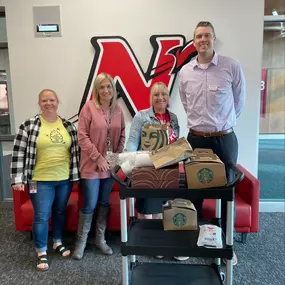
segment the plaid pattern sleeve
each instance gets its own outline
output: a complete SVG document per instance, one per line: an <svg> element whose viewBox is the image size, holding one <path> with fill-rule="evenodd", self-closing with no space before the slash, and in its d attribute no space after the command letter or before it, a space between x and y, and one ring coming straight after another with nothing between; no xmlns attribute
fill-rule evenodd
<svg viewBox="0 0 285 285"><path fill-rule="evenodd" d="M20 184L24 183L24 175L25 161L27 144L28 138L28 134L26 130L25 129L25 125L21 124L15 136L11 162L11 184Z"/></svg>
<svg viewBox="0 0 285 285"><path fill-rule="evenodd" d="M38 115L27 120L21 124L15 136L13 149L11 163L11 184L27 184L28 180L31 180L33 171L35 165L36 157L36 140L38 136L40 127L40 121Z"/></svg>
<svg viewBox="0 0 285 285"><path fill-rule="evenodd" d="M80 176L79 175L79 164L80 154L77 136L77 132L76 128L73 124L66 120L62 118L63 125L64 125L68 132L71 137L72 145L71 143L70 154L70 179L71 181L75 181L79 180Z"/></svg>

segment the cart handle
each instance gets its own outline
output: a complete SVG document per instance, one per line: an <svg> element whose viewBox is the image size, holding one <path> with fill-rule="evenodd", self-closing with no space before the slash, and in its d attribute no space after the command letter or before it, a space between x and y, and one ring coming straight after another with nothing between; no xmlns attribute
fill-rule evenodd
<svg viewBox="0 0 285 285"><path fill-rule="evenodd" d="M229 183L227 183L225 187L233 187L237 184L243 180L244 176L244 173L232 162L230 161L224 164L227 164L225 165L231 168L234 172L235 173L235 177L234 180L233 180Z"/></svg>
<svg viewBox="0 0 285 285"><path fill-rule="evenodd" d="M124 187L128 187L128 184L120 179L117 175L118 171L122 168L118 165L117 165L111 169L111 175L119 185Z"/></svg>

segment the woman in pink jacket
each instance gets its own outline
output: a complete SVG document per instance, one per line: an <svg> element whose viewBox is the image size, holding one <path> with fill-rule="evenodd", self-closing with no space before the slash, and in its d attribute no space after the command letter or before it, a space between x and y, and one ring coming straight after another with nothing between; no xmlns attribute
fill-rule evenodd
<svg viewBox="0 0 285 285"><path fill-rule="evenodd" d="M106 244L105 237L105 233L109 208L109 198L114 181L110 174L109 165L106 159L107 152L119 153L123 151L125 140L125 124L123 112L117 102L117 95L113 79L109 74L102 73L97 76L94 82L93 99L86 103L82 109L79 116L78 133L78 140L81 151L80 166L80 174L84 200L83 205L79 213L79 220L76 245L72 258L81 259L83 256L89 231L90 231L94 211L97 207L96 216L96 237L95 242L105 255L112 255L112 249Z"/></svg>

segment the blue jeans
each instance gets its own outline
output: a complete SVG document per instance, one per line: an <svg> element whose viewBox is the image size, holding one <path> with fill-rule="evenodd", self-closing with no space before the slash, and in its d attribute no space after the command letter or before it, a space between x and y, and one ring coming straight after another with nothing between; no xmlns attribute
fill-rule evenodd
<svg viewBox="0 0 285 285"><path fill-rule="evenodd" d="M38 252L43 252L47 250L48 232L48 221L52 211L52 226L53 242L62 242L62 236L65 220L65 215L66 207L72 188L72 183L68 180L64 180L62 181L37 181L37 193L29 193L30 198L34 209L34 217L32 229L33 231L33 237L37 253Z"/></svg>
<svg viewBox="0 0 285 285"><path fill-rule="evenodd" d="M110 178L100 179L81 179L83 194L83 205L80 211L84 214L92 214L96 208L98 201L101 206L106 207L110 206L109 205L109 199L112 188L114 181L114 180L111 176Z"/></svg>

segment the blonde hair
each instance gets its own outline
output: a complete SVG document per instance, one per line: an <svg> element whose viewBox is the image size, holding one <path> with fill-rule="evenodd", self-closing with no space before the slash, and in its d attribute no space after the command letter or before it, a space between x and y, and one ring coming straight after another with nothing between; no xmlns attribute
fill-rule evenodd
<svg viewBox="0 0 285 285"><path fill-rule="evenodd" d="M46 92L50 92L54 94L58 103L59 103L59 100L57 94L54 90L50 89L44 89L41 91L40 92L38 96L38 104L40 101L41 95Z"/></svg>
<svg viewBox="0 0 285 285"><path fill-rule="evenodd" d="M166 83L161 82L157 82L151 87L150 94L150 104L152 107L152 102L154 94L156 94L156 93L161 91L167 94L168 98L169 96L169 91L166 85L164 84Z"/></svg>
<svg viewBox="0 0 285 285"><path fill-rule="evenodd" d="M101 104L100 102L99 91L101 83L103 80L107 79L110 81L113 91L113 96L110 103L110 109L112 110L114 109L117 102L117 93L114 81L112 77L108 74L106 73L102 73L98 75L97 76L94 81L93 92L93 99L97 108L100 108Z"/></svg>

